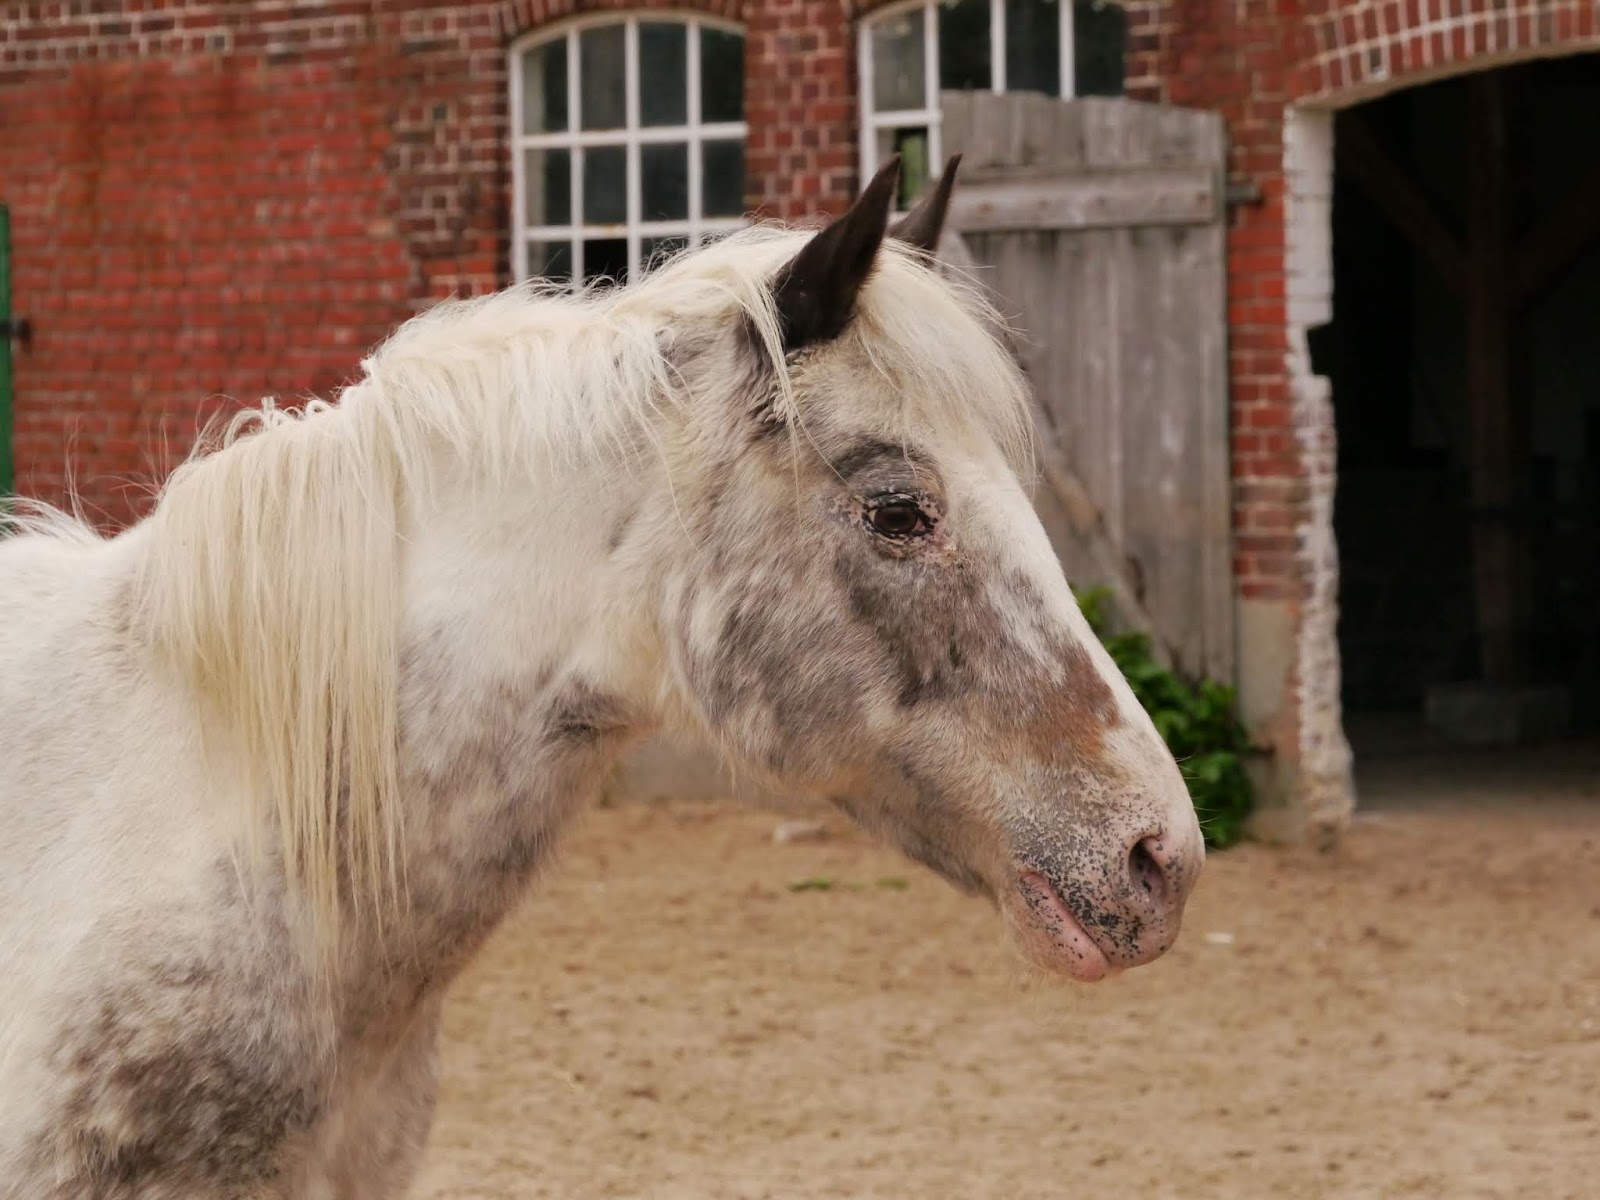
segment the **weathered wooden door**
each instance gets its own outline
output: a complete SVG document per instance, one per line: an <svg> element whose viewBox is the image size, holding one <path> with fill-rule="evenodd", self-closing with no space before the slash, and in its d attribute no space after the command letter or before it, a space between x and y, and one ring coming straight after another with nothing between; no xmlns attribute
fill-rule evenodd
<svg viewBox="0 0 1600 1200"><path fill-rule="evenodd" d="M1225 130L1217 115L1100 97L1064 102L1042 96L947 93L943 99L944 146L965 156L950 218L976 270L1016 329L1018 353L1033 382L1042 437L1038 507L1073 583L1119 586L1181 667L1230 682L1234 677L1234 616L1230 525L1224 233ZM1099 529L1087 528L1084 493L1097 511Z"/></svg>

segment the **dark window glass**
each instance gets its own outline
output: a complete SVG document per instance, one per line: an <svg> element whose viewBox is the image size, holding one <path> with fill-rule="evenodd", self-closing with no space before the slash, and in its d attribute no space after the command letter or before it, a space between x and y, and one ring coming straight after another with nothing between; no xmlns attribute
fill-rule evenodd
<svg viewBox="0 0 1600 1200"><path fill-rule="evenodd" d="M1056 0L1006 0L1006 90L1011 91L1033 91L1059 96L1061 88L1060 62L1061 4Z"/></svg>
<svg viewBox="0 0 1600 1200"><path fill-rule="evenodd" d="M626 103L625 80L625 30L622 24L583 29L579 34L581 128L587 130L617 129L625 125Z"/></svg>
<svg viewBox="0 0 1600 1200"><path fill-rule="evenodd" d="M702 147L702 203L704 215L708 217L738 217L744 212L744 144L742 140L717 140L705 142Z"/></svg>
<svg viewBox="0 0 1600 1200"><path fill-rule="evenodd" d="M625 282L628 272L628 246L626 238L588 240L584 241L584 271L586 280L605 279L617 282Z"/></svg>
<svg viewBox="0 0 1600 1200"><path fill-rule="evenodd" d="M884 18L871 25L871 45L873 80L873 108L879 112L922 109L926 106L924 34L926 10L918 9Z"/></svg>
<svg viewBox="0 0 1600 1200"><path fill-rule="evenodd" d="M688 118L687 95L687 27L681 23L641 22L639 28L639 119L642 126L685 125Z"/></svg>
<svg viewBox="0 0 1600 1200"><path fill-rule="evenodd" d="M688 145L683 143L644 144L640 150L642 216L644 220L680 220L688 218Z"/></svg>
<svg viewBox="0 0 1600 1200"><path fill-rule="evenodd" d="M564 149L530 149L525 152L524 164L525 220L528 225L565 225L571 220L571 151Z"/></svg>
<svg viewBox="0 0 1600 1200"><path fill-rule="evenodd" d="M951 90L988 90L992 85L991 0L959 0L955 3L941 3L938 9L939 76L941 88Z"/></svg>
<svg viewBox="0 0 1600 1200"><path fill-rule="evenodd" d="M531 275L562 281L570 280L572 271L572 243L565 241L553 242L531 241L528 246L528 267Z"/></svg>
<svg viewBox="0 0 1600 1200"><path fill-rule="evenodd" d="M1124 93L1127 32L1127 14L1120 4L1107 0L1079 0L1074 6L1074 65L1076 94L1114 96Z"/></svg>
<svg viewBox="0 0 1600 1200"><path fill-rule="evenodd" d="M744 58L744 37L739 34L703 27L700 31L701 61L700 65L701 119L703 123L735 122L743 120Z"/></svg>
<svg viewBox="0 0 1600 1200"><path fill-rule="evenodd" d="M687 238L680 236L665 236L653 238L644 238L641 242L640 260L642 269L647 271L662 264L687 246Z"/></svg>
<svg viewBox="0 0 1600 1200"><path fill-rule="evenodd" d="M627 217L626 168L626 149L620 146L590 147L584 152L583 197L583 221L588 224L608 224L625 222Z"/></svg>
<svg viewBox="0 0 1600 1200"><path fill-rule="evenodd" d="M532 48L522 56L522 114L524 133L561 132L568 130L568 103L567 38L563 37Z"/></svg>

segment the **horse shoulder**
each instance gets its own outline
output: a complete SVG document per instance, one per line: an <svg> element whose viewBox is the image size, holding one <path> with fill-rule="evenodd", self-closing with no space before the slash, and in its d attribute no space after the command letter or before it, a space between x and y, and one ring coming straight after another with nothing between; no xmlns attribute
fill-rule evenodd
<svg viewBox="0 0 1600 1200"><path fill-rule="evenodd" d="M237 1184L269 1180L279 1169L283 1146L318 1117L329 1037L318 1023L282 917L281 897L246 895L203 787L186 707L154 676L129 644L119 604L121 556L116 542L93 545L17 544L0 548L0 728L7 730L8 758L0 786L0 1013L0 1198L237 1195Z"/></svg>

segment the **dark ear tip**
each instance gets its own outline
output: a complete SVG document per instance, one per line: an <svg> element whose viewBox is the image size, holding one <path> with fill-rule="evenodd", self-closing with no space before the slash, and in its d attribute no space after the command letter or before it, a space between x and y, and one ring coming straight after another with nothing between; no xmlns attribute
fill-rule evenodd
<svg viewBox="0 0 1600 1200"><path fill-rule="evenodd" d="M888 218L894 206L902 158L894 153L878 169L849 210L816 233L778 275L773 293L788 350L836 338L852 318L859 292L869 276L886 233Z"/></svg>
<svg viewBox="0 0 1600 1200"><path fill-rule="evenodd" d="M893 224L889 231L890 236L911 246L930 259L935 253L942 234L959 164L962 157L958 152L949 157L939 178L928 187L909 212Z"/></svg>
<svg viewBox="0 0 1600 1200"><path fill-rule="evenodd" d="M898 182L903 158L898 152L888 157L863 190L863 196L874 193L884 188L893 186Z"/></svg>

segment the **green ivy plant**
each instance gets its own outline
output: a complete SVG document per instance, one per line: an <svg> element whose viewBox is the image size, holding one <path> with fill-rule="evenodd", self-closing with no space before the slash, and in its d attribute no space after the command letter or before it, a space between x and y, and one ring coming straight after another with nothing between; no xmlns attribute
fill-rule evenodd
<svg viewBox="0 0 1600 1200"><path fill-rule="evenodd" d="M1099 587L1080 591L1078 601L1089 623L1127 679L1133 691L1178 762L1183 773L1208 846L1221 849L1242 840L1254 800L1253 789L1243 762L1254 749L1237 715L1234 688L1209 679L1191 683L1152 658L1149 637L1139 632L1115 632L1110 618L1109 592Z"/></svg>

